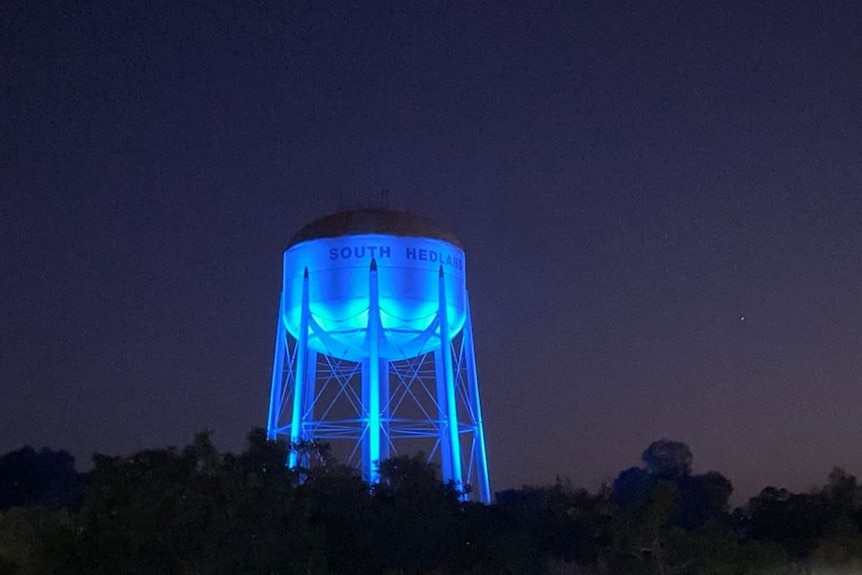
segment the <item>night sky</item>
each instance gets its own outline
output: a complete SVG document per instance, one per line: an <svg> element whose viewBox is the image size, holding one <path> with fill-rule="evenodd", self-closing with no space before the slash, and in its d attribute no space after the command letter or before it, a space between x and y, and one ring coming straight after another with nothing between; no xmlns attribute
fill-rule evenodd
<svg viewBox="0 0 862 575"><path fill-rule="evenodd" d="M29 445L71 450L85 469L92 453L127 454L140 449L186 444L197 430L213 428L218 447L240 451L248 430L265 424L283 251L293 233L310 220L356 202L374 202L388 188L393 206L426 215L456 233L465 246L493 489L551 483L557 474L592 489L633 464L650 441L666 437L687 442L695 454L695 471L720 470L735 484L738 503L770 483L798 490L824 482L833 465L862 475L862 3L849 2L445 2L179 2L63 2L12 0L0 6L0 453Z"/></svg>

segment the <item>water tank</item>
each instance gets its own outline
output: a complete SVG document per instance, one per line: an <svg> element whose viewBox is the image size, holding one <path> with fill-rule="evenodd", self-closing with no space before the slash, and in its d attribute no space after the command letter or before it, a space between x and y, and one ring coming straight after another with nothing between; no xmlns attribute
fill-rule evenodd
<svg viewBox="0 0 862 575"><path fill-rule="evenodd" d="M457 238L432 222L412 213L381 209L357 209L325 216L302 228L292 239L284 254L283 303L282 311L285 328L296 339L301 331L303 282L307 273L310 333L307 340L310 350L356 362L367 356L370 294L369 270L375 265L379 292L380 325L378 347L381 358L397 358L414 357L440 346L438 314L441 272L444 281L449 338L454 338L463 328L467 312L465 279L466 263L464 253Z"/></svg>
<svg viewBox="0 0 862 575"><path fill-rule="evenodd" d="M429 461L439 461L443 480L462 490L462 498L490 502L491 496L463 251L455 236L416 214L379 209L341 211L310 223L292 238L284 255L284 273L277 328L267 425L268 438L289 440L291 448L287 464L298 471L310 466L313 457L301 446L332 442L347 464L359 466L363 478L372 483L381 481L380 462L400 453L424 452Z"/></svg>

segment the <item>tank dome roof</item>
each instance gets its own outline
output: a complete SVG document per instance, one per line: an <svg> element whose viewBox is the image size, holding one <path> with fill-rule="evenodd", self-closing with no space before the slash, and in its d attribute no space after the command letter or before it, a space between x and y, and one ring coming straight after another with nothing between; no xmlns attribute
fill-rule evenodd
<svg viewBox="0 0 862 575"><path fill-rule="evenodd" d="M455 235L432 221L410 212L404 212L378 208L366 208L342 211L319 218L302 228L291 239L288 247L309 240L361 234L382 234L398 236L435 238L446 241L461 248L461 244Z"/></svg>

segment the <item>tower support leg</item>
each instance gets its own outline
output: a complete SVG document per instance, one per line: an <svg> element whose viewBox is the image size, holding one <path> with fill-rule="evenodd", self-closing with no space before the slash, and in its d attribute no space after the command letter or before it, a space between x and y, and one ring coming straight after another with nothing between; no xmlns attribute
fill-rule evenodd
<svg viewBox="0 0 862 575"><path fill-rule="evenodd" d="M482 412L478 383L477 371L473 339L472 322L469 301L469 295L466 299L466 319L462 337L465 354L469 400L472 408L474 435L474 460L476 464L477 477L480 501L485 504L491 504L491 495Z"/></svg>
<svg viewBox="0 0 862 575"><path fill-rule="evenodd" d="M286 331L283 318L284 308L284 295L282 294L280 300L276 331L274 356L270 398L267 425L267 436L269 440L276 440L281 416L283 410L285 377L284 372L284 363L286 352Z"/></svg>
<svg viewBox="0 0 862 575"><path fill-rule="evenodd" d="M380 358L379 363L379 387L381 418L380 423L381 435L380 444L379 461L387 460L390 456L390 389L389 384L390 382L389 363L388 359Z"/></svg>
<svg viewBox="0 0 862 575"><path fill-rule="evenodd" d="M304 421L303 417L304 397L306 393L305 385L306 381L306 366L308 359L308 339L310 312L309 297L309 275L307 267L304 272L301 300L300 332L298 335L295 368L293 406L290 433L291 448L289 458L289 467L296 468L298 463L298 453L294 448L304 437L302 428Z"/></svg>
<svg viewBox="0 0 862 575"><path fill-rule="evenodd" d="M314 423L314 408L316 397L316 383L317 353L312 350L308 349L305 362L305 374L303 384L303 407L301 417L301 436L304 441L314 441L314 427L308 424ZM311 464L310 456L311 452L307 449L300 454L298 465L307 469Z"/></svg>
<svg viewBox="0 0 862 575"><path fill-rule="evenodd" d="M449 329L444 270L441 264L439 271L439 302L438 313L440 333L441 350L445 388L447 422L449 445L449 454L442 453L444 457L448 455L450 462L451 477L443 479L453 479L459 491L464 488L463 483L459 426L450 336Z"/></svg>

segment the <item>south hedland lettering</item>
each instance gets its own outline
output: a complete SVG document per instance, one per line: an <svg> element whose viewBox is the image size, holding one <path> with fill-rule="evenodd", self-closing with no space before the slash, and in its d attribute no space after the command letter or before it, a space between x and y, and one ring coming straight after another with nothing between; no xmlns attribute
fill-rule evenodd
<svg viewBox="0 0 862 575"><path fill-rule="evenodd" d="M346 246L339 248L335 247L329 249L329 260L371 258L382 259L391 257L391 246L371 245L373 246ZM405 258L409 260L425 261L439 264L463 271L463 259L446 252L430 249L405 247Z"/></svg>
<svg viewBox="0 0 862 575"><path fill-rule="evenodd" d="M338 259L356 259L368 257L373 258L389 258L391 255L391 246L354 246L352 247L330 248L329 253L329 259L333 260Z"/></svg>
<svg viewBox="0 0 862 575"><path fill-rule="evenodd" d="M433 250L411 248L407 247L405 254L406 259L410 259L422 261L436 262L459 270L463 270L463 260L446 253Z"/></svg>

